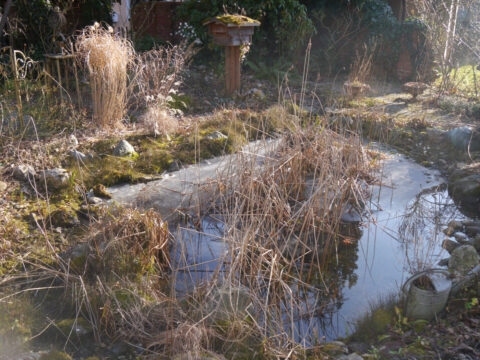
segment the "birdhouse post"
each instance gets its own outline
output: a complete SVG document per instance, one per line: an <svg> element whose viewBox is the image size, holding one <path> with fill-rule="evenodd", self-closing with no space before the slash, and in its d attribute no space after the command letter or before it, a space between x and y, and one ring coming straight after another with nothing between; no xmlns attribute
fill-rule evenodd
<svg viewBox="0 0 480 360"><path fill-rule="evenodd" d="M254 28L260 25L260 22L241 15L231 15L227 14L212 18L205 21L204 25L208 26L208 33L213 36L213 41L215 45L225 46L225 70L226 90L229 95L240 89L241 82L240 75L241 47L250 45L252 41L252 36L254 32Z"/></svg>

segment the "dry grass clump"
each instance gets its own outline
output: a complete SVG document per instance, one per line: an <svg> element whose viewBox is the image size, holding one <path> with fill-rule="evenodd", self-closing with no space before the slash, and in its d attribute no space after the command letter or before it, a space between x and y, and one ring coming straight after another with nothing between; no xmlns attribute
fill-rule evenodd
<svg viewBox="0 0 480 360"><path fill-rule="evenodd" d="M178 126L178 122L166 109L161 106L157 104L152 104L154 105L149 106L146 111L143 115L141 120L143 125L149 133L152 133L156 136L161 135L165 135L169 134L174 133Z"/></svg>
<svg viewBox="0 0 480 360"><path fill-rule="evenodd" d="M93 110L95 122L103 127L113 127L117 126L124 116L127 108L127 69L134 57L134 50L132 44L127 40L114 34L111 28L106 29L97 24L85 28L82 33L78 36L76 46L77 53L89 72L92 90Z"/></svg>
<svg viewBox="0 0 480 360"><path fill-rule="evenodd" d="M270 154L252 156L253 150L248 156L240 154L223 176L220 184L216 210L226 222L225 240L229 251L222 263L228 264L225 277L237 287L243 286L248 289L255 314L255 325L268 345L280 353L287 353L294 350L301 341L297 322L299 318L310 318L320 313L326 313L332 306L328 286L313 286L309 284L314 273L322 274L321 265L329 257L335 257L335 250L342 240L352 241L349 234L341 233L342 215L354 209L361 214L368 195L368 186L373 179L372 162L358 135L345 131L341 133L329 129L323 124L298 126L293 132L282 137ZM315 338L304 339L308 343L315 343Z"/></svg>
<svg viewBox="0 0 480 360"><path fill-rule="evenodd" d="M156 212L151 210L143 212L133 209L115 209L107 213L102 214L101 221L93 224L83 244L85 257L81 256L72 259L71 265L75 271L89 277L98 276L131 276L136 277L151 273L161 274L163 269L168 269L170 265L169 247L171 238L167 225Z"/></svg>

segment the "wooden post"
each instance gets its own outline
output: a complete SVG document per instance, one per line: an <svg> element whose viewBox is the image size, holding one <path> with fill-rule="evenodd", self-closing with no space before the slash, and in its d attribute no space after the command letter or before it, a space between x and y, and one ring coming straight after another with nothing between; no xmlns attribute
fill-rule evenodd
<svg viewBox="0 0 480 360"><path fill-rule="evenodd" d="M61 73L60 62L58 58L56 58L56 63L58 79L58 83L57 85L59 90L60 96L61 105L65 104L64 103L62 88L62 78Z"/></svg>
<svg viewBox="0 0 480 360"><path fill-rule="evenodd" d="M226 46L225 55L225 71L226 89L228 94L232 94L236 91L240 90L240 46Z"/></svg>

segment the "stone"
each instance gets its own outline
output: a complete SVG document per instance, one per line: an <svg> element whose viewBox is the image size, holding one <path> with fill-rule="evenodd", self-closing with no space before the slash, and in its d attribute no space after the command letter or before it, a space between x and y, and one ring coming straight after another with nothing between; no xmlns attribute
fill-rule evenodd
<svg viewBox="0 0 480 360"><path fill-rule="evenodd" d="M465 233L461 232L456 232L455 231L454 236L457 242L461 244L465 244L468 243L468 237Z"/></svg>
<svg viewBox="0 0 480 360"><path fill-rule="evenodd" d="M451 143L456 149L464 151L468 149L472 151L476 151L480 150L480 137L478 133L472 127L468 126L461 126L463 127L458 127L451 130L447 132L447 136Z"/></svg>
<svg viewBox="0 0 480 360"><path fill-rule="evenodd" d="M466 227L476 227L480 228L480 221L470 220L464 220L466 221L462 221L462 224Z"/></svg>
<svg viewBox="0 0 480 360"><path fill-rule="evenodd" d="M102 203L103 203L103 199L95 196L89 196L91 197L87 197L87 200L88 204L94 205L98 205Z"/></svg>
<svg viewBox="0 0 480 360"><path fill-rule="evenodd" d="M88 160L89 158L88 156L79 151L75 150L71 150L69 153L69 156L73 158L72 159L76 161L80 161L83 162Z"/></svg>
<svg viewBox="0 0 480 360"><path fill-rule="evenodd" d="M464 209L473 214L477 214L480 209L480 173L472 173L467 169L460 169L453 172L449 179L448 190L450 195L456 203L461 205Z"/></svg>
<svg viewBox="0 0 480 360"><path fill-rule="evenodd" d="M134 148L130 143L125 140L121 140L117 145L113 151L113 155L120 157L134 156L137 155L137 154Z"/></svg>
<svg viewBox="0 0 480 360"><path fill-rule="evenodd" d="M4 192L8 187L8 184L6 182L0 181L0 192Z"/></svg>
<svg viewBox="0 0 480 360"><path fill-rule="evenodd" d="M478 251L476 252L480 252L480 234L476 236L475 237L472 241L472 246L474 246L474 248Z"/></svg>
<svg viewBox="0 0 480 360"><path fill-rule="evenodd" d="M181 164L178 160L174 160L174 162L173 160L169 167L169 171L173 171L171 172L177 171L181 169Z"/></svg>
<svg viewBox="0 0 480 360"><path fill-rule="evenodd" d="M36 174L36 172L33 167L29 165L22 164L17 166L13 169L13 176L16 180L23 181L28 181L29 179L33 179L33 178Z"/></svg>
<svg viewBox="0 0 480 360"><path fill-rule="evenodd" d="M469 245L462 245L454 250L451 255L448 266L450 270L461 275L465 275L467 273L473 268L478 265L480 261L480 257L476 250L473 246Z"/></svg>
<svg viewBox="0 0 480 360"><path fill-rule="evenodd" d="M471 237L475 237L478 234L480 234L480 226L466 226L465 231L467 235Z"/></svg>
<svg viewBox="0 0 480 360"><path fill-rule="evenodd" d="M69 145L73 147L74 148L76 148L78 145L79 144L77 139L75 135L73 134L71 134L69 138Z"/></svg>
<svg viewBox="0 0 480 360"><path fill-rule="evenodd" d="M326 352L329 355L335 358L348 354L348 349L346 345L343 342L339 341L332 341L322 346L322 351Z"/></svg>
<svg viewBox="0 0 480 360"><path fill-rule="evenodd" d="M445 239L442 243L442 248L444 248L447 252L451 254L456 248L460 246L460 244L450 239Z"/></svg>
<svg viewBox="0 0 480 360"><path fill-rule="evenodd" d="M112 196L108 191L106 187L102 184L98 184L94 186L92 191L95 197L106 199L111 199L112 197Z"/></svg>
<svg viewBox="0 0 480 360"><path fill-rule="evenodd" d="M367 353L369 349L370 348L368 344L361 342L352 342L348 344L348 349L352 352L359 353L364 354L362 353Z"/></svg>
<svg viewBox="0 0 480 360"><path fill-rule="evenodd" d="M361 356L356 353L352 353L348 355L343 355L337 358L337 359L342 360L363 360L362 356Z"/></svg>
<svg viewBox="0 0 480 360"><path fill-rule="evenodd" d="M206 136L206 138L212 140L216 140L227 139L228 137L222 133L218 131L214 131Z"/></svg>
<svg viewBox="0 0 480 360"><path fill-rule="evenodd" d="M40 184L43 186L46 184L49 190L60 190L66 188L70 185L70 181L71 177L68 171L62 168L56 168L42 171L38 174Z"/></svg>
<svg viewBox="0 0 480 360"><path fill-rule="evenodd" d="M75 212L71 209L57 209L48 215L48 220L51 225L55 227L72 227L77 225L80 223L78 218Z"/></svg>
<svg viewBox="0 0 480 360"><path fill-rule="evenodd" d="M461 231L463 228L463 223L459 221L453 220L448 223L448 227L453 229L456 233L456 231Z"/></svg>
<svg viewBox="0 0 480 360"><path fill-rule="evenodd" d="M438 263L438 265L444 267L448 266L449 260L449 258L443 258L445 259L441 259Z"/></svg>

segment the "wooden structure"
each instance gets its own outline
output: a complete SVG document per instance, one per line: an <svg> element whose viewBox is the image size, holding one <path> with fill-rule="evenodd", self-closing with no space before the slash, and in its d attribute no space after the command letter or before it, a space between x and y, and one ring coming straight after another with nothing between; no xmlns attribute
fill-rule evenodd
<svg viewBox="0 0 480 360"><path fill-rule="evenodd" d="M241 80L240 75L241 46L250 45L252 41L252 36L254 32L254 28L260 25L260 22L241 15L223 15L208 20L203 24L208 26L208 32L212 35L214 44L225 47L225 70L226 90L229 95L240 89Z"/></svg>
<svg viewBox="0 0 480 360"><path fill-rule="evenodd" d="M82 103L80 93L78 77L74 54L44 54L45 62L45 70L47 74L47 83L50 87L52 84L58 88L61 104L64 105L64 97L65 93L68 94L68 88L70 87L69 64L70 61L73 68L75 88L77 95L78 106L82 106ZM64 75L62 75L62 67Z"/></svg>

